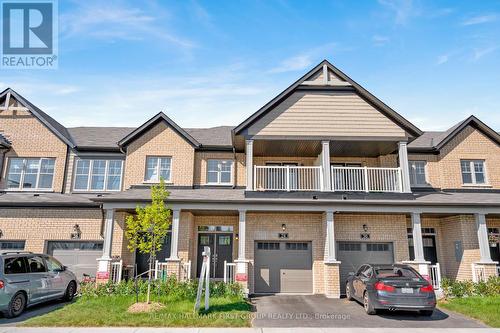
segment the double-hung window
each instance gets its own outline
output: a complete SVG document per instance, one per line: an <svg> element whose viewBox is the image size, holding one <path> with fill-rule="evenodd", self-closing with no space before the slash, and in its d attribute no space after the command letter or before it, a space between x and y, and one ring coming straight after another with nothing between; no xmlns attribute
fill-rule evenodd
<svg viewBox="0 0 500 333"><path fill-rule="evenodd" d="M426 176L426 161L409 161L409 168L410 182L411 186L423 186L427 185Z"/></svg>
<svg viewBox="0 0 500 333"><path fill-rule="evenodd" d="M207 184L224 185L228 185L232 184L232 176L233 160L221 160L211 159L207 161Z"/></svg>
<svg viewBox="0 0 500 333"><path fill-rule="evenodd" d="M122 160L110 160L78 159L76 163L74 182L74 191L119 191L121 187L121 183L123 162Z"/></svg>
<svg viewBox="0 0 500 333"><path fill-rule="evenodd" d="M166 182L171 182L171 173L172 161L171 157L165 157L151 156L146 158L146 167L145 182L159 182L161 178Z"/></svg>
<svg viewBox="0 0 500 333"><path fill-rule="evenodd" d="M29 189L38 190L48 190L52 189L54 174L55 158L9 158L9 166L7 176L7 180L8 188L14 190L25 190Z"/></svg>
<svg viewBox="0 0 500 333"><path fill-rule="evenodd" d="M486 179L484 161L482 160L461 160L462 181L464 185L486 185Z"/></svg>

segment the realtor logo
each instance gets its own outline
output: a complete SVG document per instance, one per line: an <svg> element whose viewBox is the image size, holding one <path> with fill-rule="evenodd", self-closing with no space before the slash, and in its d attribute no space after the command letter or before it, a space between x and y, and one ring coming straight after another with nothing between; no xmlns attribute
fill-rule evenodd
<svg viewBox="0 0 500 333"><path fill-rule="evenodd" d="M27 69L36 68L57 68L57 3L51 0L39 1L12 1L5 0L1 2L2 31L1 32L1 53L2 57L1 66L3 68Z"/></svg>

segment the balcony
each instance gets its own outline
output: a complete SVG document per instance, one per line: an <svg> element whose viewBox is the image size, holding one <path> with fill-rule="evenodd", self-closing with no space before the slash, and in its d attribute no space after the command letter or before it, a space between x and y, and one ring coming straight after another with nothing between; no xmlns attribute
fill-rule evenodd
<svg viewBox="0 0 500 333"><path fill-rule="evenodd" d="M392 193L403 193L401 168L352 167L337 167L332 166L328 176L331 180L331 191L337 192L369 192ZM254 180L253 189L256 191L322 191L324 182L324 173L321 166L254 166Z"/></svg>

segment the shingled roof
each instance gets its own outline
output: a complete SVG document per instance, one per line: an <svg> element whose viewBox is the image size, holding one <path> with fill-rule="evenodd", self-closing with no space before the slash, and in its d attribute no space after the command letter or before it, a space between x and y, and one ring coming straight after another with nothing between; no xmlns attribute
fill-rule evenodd
<svg viewBox="0 0 500 333"><path fill-rule="evenodd" d="M11 146L9 141L0 133L0 148L9 148Z"/></svg>

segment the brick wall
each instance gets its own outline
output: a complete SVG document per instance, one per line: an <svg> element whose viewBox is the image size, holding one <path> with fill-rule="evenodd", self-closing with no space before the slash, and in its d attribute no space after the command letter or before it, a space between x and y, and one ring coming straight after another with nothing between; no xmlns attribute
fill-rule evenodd
<svg viewBox="0 0 500 333"><path fill-rule="evenodd" d="M127 189L132 185L144 183L146 160L146 156L169 156L172 158L171 171L172 185L181 186L192 186L194 177L194 149L192 145L166 124L162 122L152 128L146 133L131 143L127 148L127 155L125 165L125 172L123 189Z"/></svg>
<svg viewBox="0 0 500 333"><path fill-rule="evenodd" d="M38 253L42 253L46 251L46 242L49 240L71 240L70 235L73 230L73 225L78 224L81 230L81 239L86 240L103 241L101 234L102 216L100 209L47 209L43 208L31 209L12 209L2 208L0 211L0 228L3 232L3 236L1 240L26 240L25 250Z"/></svg>
<svg viewBox="0 0 500 333"><path fill-rule="evenodd" d="M2 111L0 114L0 132L11 142L12 146L10 150L6 153L6 160L3 169L0 185L0 189L6 188L6 182L5 177L7 173L9 162L9 158L16 157L38 157L55 158L55 166L53 184L53 191L58 192L63 192L64 173L66 161L67 149L67 145L63 142L37 119L28 112L16 111Z"/></svg>

